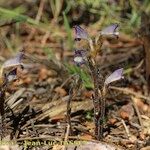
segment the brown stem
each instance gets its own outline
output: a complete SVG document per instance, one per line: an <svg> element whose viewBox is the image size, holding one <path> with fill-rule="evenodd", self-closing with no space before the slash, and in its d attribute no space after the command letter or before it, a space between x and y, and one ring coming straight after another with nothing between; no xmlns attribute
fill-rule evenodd
<svg viewBox="0 0 150 150"><path fill-rule="evenodd" d="M5 90L1 89L0 92L0 125L1 137L1 141L3 137L3 131L4 117L4 112L5 114L4 109L5 95Z"/></svg>
<svg viewBox="0 0 150 150"><path fill-rule="evenodd" d="M103 102L104 102L101 98L100 105L100 110L98 115L98 119L97 123L98 121L98 126L97 130L98 130L97 140L101 140L103 137L103 133L104 123L103 125L104 116L105 108L102 106L104 106Z"/></svg>
<svg viewBox="0 0 150 150"><path fill-rule="evenodd" d="M90 69L93 79L94 85L94 91L93 100L94 110L94 114L95 130L95 135L98 140L99 138L99 120L100 104L99 91L99 87L98 82L99 84L98 80L98 76L97 71L98 71L97 66L94 65L91 59L92 58L88 58L88 65Z"/></svg>
<svg viewBox="0 0 150 150"><path fill-rule="evenodd" d="M76 78L73 82L73 83L69 91L69 98L67 104L67 117L66 117L68 125L69 125L70 129L70 131L71 135L73 131L72 132L71 119L71 102L73 98L77 92L76 92L80 87L80 79L77 79L77 83L76 80L75 82Z"/></svg>
<svg viewBox="0 0 150 150"><path fill-rule="evenodd" d="M70 128L70 133L72 133L71 119L71 103L73 96L73 88L71 88L69 92L69 98L67 104L67 117L66 115L67 122Z"/></svg>
<svg viewBox="0 0 150 150"><path fill-rule="evenodd" d="M101 91L102 95L101 93L100 104L100 112L98 122L99 123L98 126L98 134L99 132L98 137L99 139L98 140L102 139L103 138L103 134L104 124L105 116L106 102L105 96L106 94L106 89L104 85L102 92Z"/></svg>

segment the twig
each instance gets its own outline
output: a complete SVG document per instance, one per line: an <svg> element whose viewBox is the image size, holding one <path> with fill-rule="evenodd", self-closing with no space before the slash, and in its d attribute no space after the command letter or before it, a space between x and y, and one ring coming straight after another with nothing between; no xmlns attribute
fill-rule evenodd
<svg viewBox="0 0 150 150"><path fill-rule="evenodd" d="M59 74L57 75L61 76L62 80L63 81L67 79L69 75L67 70L63 64L58 60L54 60L54 59L49 60L41 59L26 53L25 56L25 58L33 62L39 63L43 65L44 65L50 69L54 70Z"/></svg>
<svg viewBox="0 0 150 150"><path fill-rule="evenodd" d="M30 120L31 122L32 129L34 133L37 137L39 136L37 130L35 128L34 124L34 120L33 119Z"/></svg>
<svg viewBox="0 0 150 150"><path fill-rule="evenodd" d="M124 120L122 118L121 121L124 127L127 134L128 138L130 137L130 133L128 127L126 125Z"/></svg>
<svg viewBox="0 0 150 150"><path fill-rule="evenodd" d="M141 117L140 112L135 102L135 98L133 97L131 97L135 110L137 114L138 118L141 128L142 131L144 127L143 126L142 118Z"/></svg>
<svg viewBox="0 0 150 150"><path fill-rule="evenodd" d="M50 34L50 31L47 31L43 37L42 42L41 40L42 46L43 47L44 47L47 40Z"/></svg>
<svg viewBox="0 0 150 150"><path fill-rule="evenodd" d="M67 102L67 117L66 115L68 125L69 125L70 131L71 134L72 132L71 119L71 103L73 96L73 87L72 87L69 92L69 98ZM67 127L68 127L69 126L67 126Z"/></svg>
<svg viewBox="0 0 150 150"><path fill-rule="evenodd" d="M137 97L147 100L149 102L150 102L150 98L145 96L141 94L139 94L136 92L135 92L128 88L122 88L118 87L110 86L110 89L117 90L122 92L126 94L130 94L136 97Z"/></svg>
<svg viewBox="0 0 150 150"><path fill-rule="evenodd" d="M40 3L38 11L35 19L37 23L39 22L42 15L43 10L45 2L45 0L41 0ZM33 37L34 32L35 34L36 29L34 28L32 28L31 32L28 37L28 41L29 40Z"/></svg>
<svg viewBox="0 0 150 150"><path fill-rule="evenodd" d="M17 20L12 20L8 22L4 22L3 24L0 24L0 27L3 27L12 25L18 22Z"/></svg>
<svg viewBox="0 0 150 150"><path fill-rule="evenodd" d="M60 136L61 137L57 136L45 136L41 137L29 137L16 139L17 142L22 141L33 140L37 140L42 139L40 140L44 139L43 140L45 139L52 140L54 141L55 140L62 141L62 137Z"/></svg>
<svg viewBox="0 0 150 150"><path fill-rule="evenodd" d="M146 100L150 101L150 99L147 97L143 95L137 93L127 88L123 88L115 87L111 86L110 88L116 90L121 91L126 94L130 94L133 95L131 98L136 112L139 120L140 126L141 124L141 128L143 131L143 125L140 113L138 108L136 104L135 103L134 99L135 99L133 96L145 99Z"/></svg>
<svg viewBox="0 0 150 150"><path fill-rule="evenodd" d="M66 134L65 133L64 143L66 143L69 135L70 129L70 125L68 123L67 127ZM62 148L62 150L65 150L65 144Z"/></svg>
<svg viewBox="0 0 150 150"><path fill-rule="evenodd" d="M67 102L67 121L69 125L70 129L70 133L72 133L71 119L71 102L76 93L78 93L76 91L79 89L80 85L80 80L79 79L75 79L72 85L72 86L69 91L69 98ZM75 90L75 94L73 92L73 88ZM78 81L75 81L76 80Z"/></svg>
<svg viewBox="0 0 150 150"><path fill-rule="evenodd" d="M60 7L54 6L53 8L54 2L55 1L49 1L50 3L51 8L53 15L53 20L51 22L52 26L56 26L58 22L58 17L60 13L63 6L63 0L59 1L60 6L59 4ZM50 34L50 33L48 30L43 37L42 42L41 40L42 46L43 48L44 46L45 45L48 38ZM53 12L54 9L55 12Z"/></svg>

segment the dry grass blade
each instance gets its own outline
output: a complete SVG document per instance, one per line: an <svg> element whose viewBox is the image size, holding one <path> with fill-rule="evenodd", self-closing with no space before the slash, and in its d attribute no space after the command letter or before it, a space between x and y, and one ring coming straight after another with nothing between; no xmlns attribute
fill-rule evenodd
<svg viewBox="0 0 150 150"><path fill-rule="evenodd" d="M44 65L50 69L55 70L60 77L61 77L63 81L68 78L68 74L69 76L67 69L65 67L60 61L52 59L51 60L41 59L34 56L32 56L29 54L25 54L25 58L31 61L31 62L43 64Z"/></svg>
<svg viewBox="0 0 150 150"><path fill-rule="evenodd" d="M150 103L150 98L145 96L141 94L139 94L135 92L128 88L123 88L112 86L108 87L113 90L116 90L124 93L125 94L130 94L136 97L137 97L141 98L145 100L149 103Z"/></svg>
<svg viewBox="0 0 150 150"><path fill-rule="evenodd" d="M141 126L141 130L143 131L143 124L142 120L139 109L138 108L135 102L135 98L132 96L131 98L133 102L134 107L138 117L139 122Z"/></svg>
<svg viewBox="0 0 150 150"><path fill-rule="evenodd" d="M130 132L124 120L122 118L121 121L124 127L127 134L128 138L130 137Z"/></svg>
<svg viewBox="0 0 150 150"><path fill-rule="evenodd" d="M17 91L11 96L6 100L8 106L11 107L12 107L13 104L14 106L15 101L24 93L26 89L24 88L22 88Z"/></svg>

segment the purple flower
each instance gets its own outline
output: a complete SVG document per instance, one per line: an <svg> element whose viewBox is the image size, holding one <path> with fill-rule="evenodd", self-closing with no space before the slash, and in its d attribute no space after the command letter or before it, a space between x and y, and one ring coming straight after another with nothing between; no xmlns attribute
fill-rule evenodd
<svg viewBox="0 0 150 150"><path fill-rule="evenodd" d="M107 77L105 81L105 85L107 85L115 81L119 80L123 78L123 68L119 69L118 69L111 74L111 75Z"/></svg>
<svg viewBox="0 0 150 150"><path fill-rule="evenodd" d="M12 82L16 80L17 80L17 68L16 68L12 70L7 73L4 74L4 78L3 87L6 86Z"/></svg>
<svg viewBox="0 0 150 150"><path fill-rule="evenodd" d="M21 65L21 62L24 55L24 51L20 51L14 58L8 59L8 60L4 62L3 67L4 68L16 67Z"/></svg>
<svg viewBox="0 0 150 150"><path fill-rule="evenodd" d="M89 39L89 35L88 34L84 29L77 25L74 26L75 32L75 40L79 40L83 39L88 40Z"/></svg>
<svg viewBox="0 0 150 150"><path fill-rule="evenodd" d="M6 77L7 83L8 83L16 80L17 78L17 68L16 68L12 70L6 75L5 79Z"/></svg>
<svg viewBox="0 0 150 150"><path fill-rule="evenodd" d="M77 66L80 66L85 63L86 57L86 52L83 50L75 50L74 58L74 62L75 62Z"/></svg>
<svg viewBox="0 0 150 150"><path fill-rule="evenodd" d="M100 32L101 35L111 35L118 36L119 34L118 30L117 32L119 26L117 25L119 24L113 24L105 28L101 31Z"/></svg>

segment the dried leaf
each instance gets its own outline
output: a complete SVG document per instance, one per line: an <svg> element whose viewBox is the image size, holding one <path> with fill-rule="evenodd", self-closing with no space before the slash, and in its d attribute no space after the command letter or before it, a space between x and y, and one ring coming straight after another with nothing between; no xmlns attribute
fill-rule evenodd
<svg viewBox="0 0 150 150"><path fill-rule="evenodd" d="M150 150L150 146L147 146L140 149L141 150Z"/></svg>
<svg viewBox="0 0 150 150"><path fill-rule="evenodd" d="M142 99L134 97L133 100L135 104L136 104L140 111L144 112L148 112L149 110L149 105L145 104L142 100Z"/></svg>
<svg viewBox="0 0 150 150"><path fill-rule="evenodd" d="M93 91L84 91L83 94L84 97L87 98L91 98L93 93Z"/></svg>
<svg viewBox="0 0 150 150"><path fill-rule="evenodd" d="M61 95L62 96L66 96L67 94L67 93L64 88L58 87L56 87L54 91Z"/></svg>
<svg viewBox="0 0 150 150"><path fill-rule="evenodd" d="M49 73L48 69L44 68L41 68L39 72L39 81L42 81L48 78L49 74Z"/></svg>
<svg viewBox="0 0 150 150"><path fill-rule="evenodd" d="M129 120L127 119L131 120L134 115L134 109L131 103L128 104L123 106L122 107L120 110L120 114L121 118L127 120L125 119Z"/></svg>
<svg viewBox="0 0 150 150"><path fill-rule="evenodd" d="M117 119L115 118L111 118L108 120L109 124L114 125L117 121Z"/></svg>

